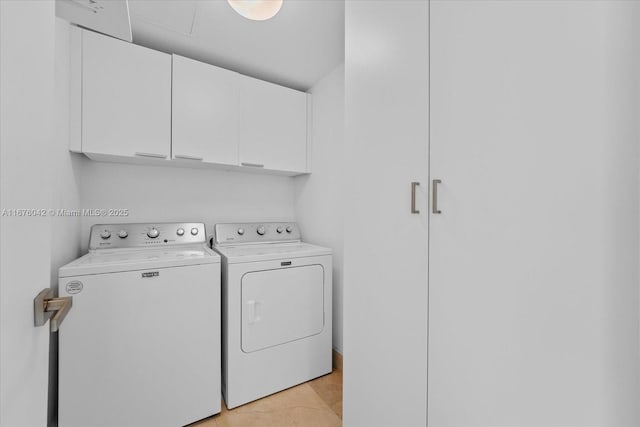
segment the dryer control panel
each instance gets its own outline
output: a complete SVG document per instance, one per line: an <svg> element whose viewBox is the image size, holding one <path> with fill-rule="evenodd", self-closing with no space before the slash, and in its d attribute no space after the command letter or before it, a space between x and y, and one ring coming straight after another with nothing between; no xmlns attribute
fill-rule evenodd
<svg viewBox="0 0 640 427"><path fill-rule="evenodd" d="M263 223L234 223L216 224L214 228L214 234L213 245L230 245L245 244L266 243L299 242L301 238L299 227L295 222L265 222Z"/></svg>
<svg viewBox="0 0 640 427"><path fill-rule="evenodd" d="M136 248L161 247L188 244L206 243L206 232L204 223L156 223L148 224L137 223L133 224L96 224L91 227L89 249Z"/></svg>

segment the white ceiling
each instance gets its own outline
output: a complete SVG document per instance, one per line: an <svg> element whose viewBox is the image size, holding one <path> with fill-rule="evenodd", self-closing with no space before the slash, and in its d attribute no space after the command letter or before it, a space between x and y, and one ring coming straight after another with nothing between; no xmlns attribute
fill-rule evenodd
<svg viewBox="0 0 640 427"><path fill-rule="evenodd" d="M175 53L258 78L300 90L306 90L344 60L344 0L285 0L279 13L272 19L265 21L251 21L241 16L230 7L226 0L129 0L133 38L134 43L169 53Z"/></svg>

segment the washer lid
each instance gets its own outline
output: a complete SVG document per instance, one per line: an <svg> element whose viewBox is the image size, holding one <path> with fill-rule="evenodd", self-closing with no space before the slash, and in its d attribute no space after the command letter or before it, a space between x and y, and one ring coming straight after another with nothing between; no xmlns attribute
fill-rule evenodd
<svg viewBox="0 0 640 427"><path fill-rule="evenodd" d="M91 274L100 274L127 271L141 270L153 268L163 268L215 263L220 263L220 256L210 249L203 245L175 248L141 249L124 250L120 249L93 251L59 269L59 277L66 277Z"/></svg>
<svg viewBox="0 0 640 427"><path fill-rule="evenodd" d="M248 245L228 246L217 246L213 248L229 263L239 263L265 261L280 259L307 257L315 256L332 255L332 249L313 245L306 243L296 242L294 243L277 243Z"/></svg>

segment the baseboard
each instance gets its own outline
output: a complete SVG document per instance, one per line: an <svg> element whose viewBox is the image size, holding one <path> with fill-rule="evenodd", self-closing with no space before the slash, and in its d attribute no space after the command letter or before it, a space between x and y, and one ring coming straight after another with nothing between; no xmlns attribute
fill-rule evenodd
<svg viewBox="0 0 640 427"><path fill-rule="evenodd" d="M335 350L333 350L332 353L332 361L333 369L337 370L342 371L343 365L343 355Z"/></svg>

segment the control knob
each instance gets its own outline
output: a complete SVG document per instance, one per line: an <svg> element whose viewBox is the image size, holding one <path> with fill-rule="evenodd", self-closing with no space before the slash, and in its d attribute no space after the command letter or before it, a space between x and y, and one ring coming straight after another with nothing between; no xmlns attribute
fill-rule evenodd
<svg viewBox="0 0 640 427"><path fill-rule="evenodd" d="M156 238L159 236L160 232L154 227L155 228L151 228L147 233L147 236L150 238Z"/></svg>
<svg viewBox="0 0 640 427"><path fill-rule="evenodd" d="M190 230L191 235L195 236L197 235L199 231L197 227L196 229L195 227Z"/></svg>
<svg viewBox="0 0 640 427"><path fill-rule="evenodd" d="M264 226L259 226L257 229L258 236L259 235L264 235L266 231Z"/></svg>
<svg viewBox="0 0 640 427"><path fill-rule="evenodd" d="M238 235L244 235L245 232L243 228L239 228L237 231Z"/></svg>
<svg viewBox="0 0 640 427"><path fill-rule="evenodd" d="M107 240L105 239L109 239L111 236L111 235L110 231L105 229L105 230L102 231L100 235L101 238Z"/></svg>
<svg viewBox="0 0 640 427"><path fill-rule="evenodd" d="M289 233L290 233L294 230L293 229L291 226L287 226L286 228L286 232Z"/></svg>
<svg viewBox="0 0 640 427"><path fill-rule="evenodd" d="M118 232L118 236L123 239L128 237L128 232L125 230L121 230Z"/></svg>
<svg viewBox="0 0 640 427"><path fill-rule="evenodd" d="M176 234L179 236L183 236L185 232L186 231L182 228L178 228L180 229L177 229Z"/></svg>
<svg viewBox="0 0 640 427"><path fill-rule="evenodd" d="M283 228L281 227L279 227L276 229L277 233L281 234L283 232Z"/></svg>

